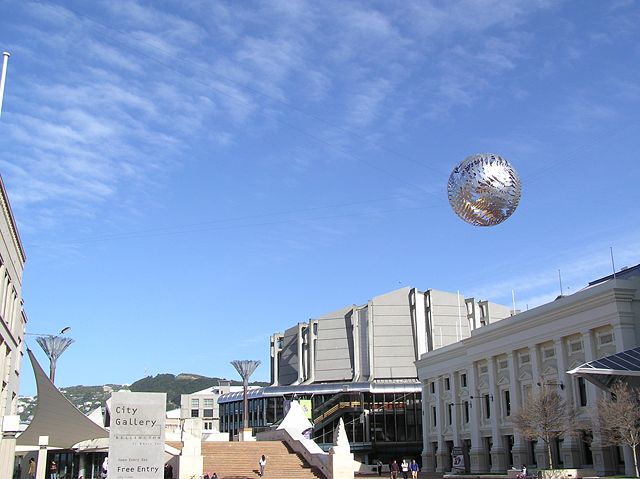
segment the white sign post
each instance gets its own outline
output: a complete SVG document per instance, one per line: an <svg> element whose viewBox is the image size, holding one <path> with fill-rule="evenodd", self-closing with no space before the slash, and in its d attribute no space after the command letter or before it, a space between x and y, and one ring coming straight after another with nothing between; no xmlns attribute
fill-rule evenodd
<svg viewBox="0 0 640 479"><path fill-rule="evenodd" d="M140 393L123 391L113 393L111 400L108 475L108 479L162 479L164 472L164 440L166 409L166 393Z"/></svg>

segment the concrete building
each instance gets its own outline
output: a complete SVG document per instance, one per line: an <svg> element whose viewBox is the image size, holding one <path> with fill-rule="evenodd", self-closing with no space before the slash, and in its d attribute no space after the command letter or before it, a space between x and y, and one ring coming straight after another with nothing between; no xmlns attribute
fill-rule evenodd
<svg viewBox="0 0 640 479"><path fill-rule="evenodd" d="M0 215L0 375L0 430L2 434L0 438L0 477L12 477L13 471L15 444L15 436L19 428L19 416L17 416L17 395L19 387L19 372L23 354L24 331L27 320L23 307L21 292L23 270L26 258L4 185L0 177L0 204L2 211Z"/></svg>
<svg viewBox="0 0 640 479"><path fill-rule="evenodd" d="M231 386L230 381L224 380L220 380L217 386L210 387L190 394L181 394L180 420L200 418L203 440L219 440L218 435L220 431L219 419L220 421L218 400L221 395L232 392L242 391L242 386ZM224 435L225 439L228 435Z"/></svg>
<svg viewBox="0 0 640 479"><path fill-rule="evenodd" d="M272 386L249 393L249 425L258 431L278 423L284 416L288 400L296 398L309 407L309 416L313 423L312 437L325 449L331 445L333 432L342 417L353 453L361 460L370 464L376 459L387 461L401 456L419 459L422 446L421 386L417 379L415 362L422 354L466 338L474 328L494 323L511 315L509 308L452 293L433 290L422 291L407 287L372 298L365 304L348 306L295 325L270 337ZM221 430L235 435L242 423L242 393L221 395Z"/></svg>
<svg viewBox="0 0 640 479"><path fill-rule="evenodd" d="M436 350L425 352L416 363L422 388L423 436L423 464L427 471L445 472L452 469L452 448L462 448L466 461L466 469L473 473L504 473L507 468L523 464L539 468L549 467L543 444L524 440L513 427L511 419L513 411L526 406L526 396L542 382L558 389L559 393L576 406L583 420L589 420L594 405L603 392L593 384L566 372L584 363L640 345L640 265L590 283L583 290L494 324L472 330L470 337ZM554 462L564 468L594 468L599 475L609 475L625 471L630 475L633 464L630 450L605 446L595 426L592 432L566 437L553 445Z"/></svg>

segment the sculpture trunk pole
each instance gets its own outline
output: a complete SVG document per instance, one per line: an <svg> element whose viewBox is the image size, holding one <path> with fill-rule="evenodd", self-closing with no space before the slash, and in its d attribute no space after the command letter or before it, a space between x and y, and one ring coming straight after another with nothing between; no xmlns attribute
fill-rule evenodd
<svg viewBox="0 0 640 479"><path fill-rule="evenodd" d="M239 434L239 439L242 441L247 440L251 440L251 430L249 429L248 412L248 382L251 375L261 362L257 360L233 360L231 363L243 379L243 427Z"/></svg>
<svg viewBox="0 0 640 479"><path fill-rule="evenodd" d="M248 428L248 377L243 378L243 428L246 429Z"/></svg>

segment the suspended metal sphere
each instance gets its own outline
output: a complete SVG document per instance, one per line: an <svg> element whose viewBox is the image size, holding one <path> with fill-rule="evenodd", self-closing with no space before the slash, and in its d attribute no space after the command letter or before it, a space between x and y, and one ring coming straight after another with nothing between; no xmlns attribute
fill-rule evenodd
<svg viewBox="0 0 640 479"><path fill-rule="evenodd" d="M452 170L448 183L448 196L451 206L456 214L465 221L475 226L494 226L506 220L516 209L520 200L521 192L521 185L519 177L510 163L500 156L493 154L476 154L466 158Z"/></svg>

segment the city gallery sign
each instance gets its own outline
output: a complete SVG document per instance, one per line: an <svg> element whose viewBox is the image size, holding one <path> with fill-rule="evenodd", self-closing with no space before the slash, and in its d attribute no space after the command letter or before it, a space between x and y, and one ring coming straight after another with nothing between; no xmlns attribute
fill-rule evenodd
<svg viewBox="0 0 640 479"><path fill-rule="evenodd" d="M124 391L112 393L110 409L110 428L108 466L108 479L162 479L164 472L164 438L166 411L166 393L140 393Z"/></svg>

